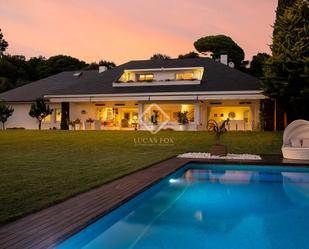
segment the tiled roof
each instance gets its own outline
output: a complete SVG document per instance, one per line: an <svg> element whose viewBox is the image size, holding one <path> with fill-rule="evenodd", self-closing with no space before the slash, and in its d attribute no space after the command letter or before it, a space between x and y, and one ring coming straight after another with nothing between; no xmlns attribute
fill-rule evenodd
<svg viewBox="0 0 309 249"><path fill-rule="evenodd" d="M83 71L79 77L73 76L74 72L63 72L34 82L0 94L0 99L7 101L31 101L36 98L48 95L72 95L95 94L110 94L133 93L178 92L233 91L241 91L260 90L260 83L258 79L252 76L227 66L208 58L195 58L191 59L152 60L131 61L102 73L98 73L98 71ZM133 69L162 68L204 67L204 74L200 84L192 85L155 86L113 87L112 83L119 79L125 69Z"/></svg>

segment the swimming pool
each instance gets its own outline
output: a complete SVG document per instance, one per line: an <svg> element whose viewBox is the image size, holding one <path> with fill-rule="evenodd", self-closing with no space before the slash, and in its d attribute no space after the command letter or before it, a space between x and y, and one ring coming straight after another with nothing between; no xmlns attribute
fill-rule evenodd
<svg viewBox="0 0 309 249"><path fill-rule="evenodd" d="M157 249L200 249L205 248L216 249L220 248L237 249L259 248L302 249L309 248L309 169L302 167L255 166L188 164L173 174L73 236L59 245L57 249Z"/></svg>

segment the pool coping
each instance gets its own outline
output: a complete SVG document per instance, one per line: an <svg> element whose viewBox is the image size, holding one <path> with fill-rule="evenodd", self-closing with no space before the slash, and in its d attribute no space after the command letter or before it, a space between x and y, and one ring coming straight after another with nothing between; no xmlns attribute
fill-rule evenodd
<svg viewBox="0 0 309 249"><path fill-rule="evenodd" d="M0 244L2 249L14 248L15 249L39 249L52 248L73 235L125 203L139 194L175 172L186 164L191 163L224 164L255 165L290 166L295 164L300 167L309 167L309 161L289 160L284 159L279 155L261 155L262 160L248 160L214 159L181 158L173 157L121 177L98 187L37 212L29 215L0 227Z"/></svg>

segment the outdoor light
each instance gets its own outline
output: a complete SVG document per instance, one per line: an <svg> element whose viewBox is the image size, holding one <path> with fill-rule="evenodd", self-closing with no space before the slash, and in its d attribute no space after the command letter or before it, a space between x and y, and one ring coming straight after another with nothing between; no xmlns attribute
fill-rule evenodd
<svg viewBox="0 0 309 249"><path fill-rule="evenodd" d="M170 179L169 181L170 183L174 183L178 181L175 179Z"/></svg>

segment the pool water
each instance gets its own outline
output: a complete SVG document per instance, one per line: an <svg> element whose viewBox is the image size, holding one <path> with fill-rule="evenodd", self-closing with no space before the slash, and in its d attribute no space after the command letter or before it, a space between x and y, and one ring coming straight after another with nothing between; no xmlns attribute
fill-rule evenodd
<svg viewBox="0 0 309 249"><path fill-rule="evenodd" d="M88 249L199 249L207 248L212 249L246 249L253 248L264 249L268 248L293 249L302 249L309 248L309 171L305 168L256 166L214 165L189 164L119 208L99 220L59 245L57 249L79 248Z"/></svg>

